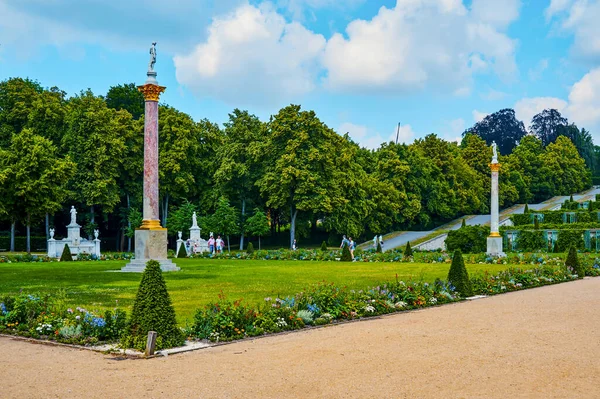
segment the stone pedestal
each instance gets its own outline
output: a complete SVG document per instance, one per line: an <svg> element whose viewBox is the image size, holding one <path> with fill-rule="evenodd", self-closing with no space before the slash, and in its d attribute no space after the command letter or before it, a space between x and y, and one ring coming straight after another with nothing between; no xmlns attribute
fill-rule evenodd
<svg viewBox="0 0 600 399"><path fill-rule="evenodd" d="M56 247L56 240L52 238L48 240L47 245L47 256L50 257L56 257L57 252Z"/></svg>
<svg viewBox="0 0 600 399"><path fill-rule="evenodd" d="M76 223L72 223L68 225L67 226L67 238L72 244L76 246L79 245L81 239L80 236L80 230L81 226Z"/></svg>
<svg viewBox="0 0 600 399"><path fill-rule="evenodd" d="M190 230L190 240L195 241L199 241L201 238L201 230L200 228L196 226L197 227L192 226L189 230Z"/></svg>
<svg viewBox="0 0 600 399"><path fill-rule="evenodd" d="M491 256L501 257L506 255L503 251L503 240L501 236L489 236L487 239L487 254Z"/></svg>
<svg viewBox="0 0 600 399"><path fill-rule="evenodd" d="M101 240L97 238L93 240L94 244L94 253L97 258L100 258L101 254L100 248L100 244Z"/></svg>
<svg viewBox="0 0 600 399"><path fill-rule="evenodd" d="M176 271L181 270L169 259L167 259L167 229L139 229L135 231L135 258L120 271L126 272L143 272L149 260L155 260L160 263L162 271Z"/></svg>

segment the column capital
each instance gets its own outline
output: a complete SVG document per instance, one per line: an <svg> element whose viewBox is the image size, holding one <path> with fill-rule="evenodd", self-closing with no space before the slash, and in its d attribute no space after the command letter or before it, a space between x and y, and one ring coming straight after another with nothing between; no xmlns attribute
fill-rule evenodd
<svg viewBox="0 0 600 399"><path fill-rule="evenodd" d="M137 87L139 88L137 89L144 94L145 101L153 101L157 102L161 93L165 91L166 87L161 86L154 84L148 83Z"/></svg>
<svg viewBox="0 0 600 399"><path fill-rule="evenodd" d="M499 163L493 163L489 164L490 167L492 172L498 172L500 170L501 164Z"/></svg>

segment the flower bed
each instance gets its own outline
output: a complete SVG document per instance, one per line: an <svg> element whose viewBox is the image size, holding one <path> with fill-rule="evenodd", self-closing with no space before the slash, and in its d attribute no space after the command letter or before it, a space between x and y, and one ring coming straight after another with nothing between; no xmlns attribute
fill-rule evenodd
<svg viewBox="0 0 600 399"><path fill-rule="evenodd" d="M439 280L431 284L424 282L405 282L397 280L362 290L351 290L328 283L321 283L295 295L285 298L266 298L259 306L252 306L241 301L231 301L222 296L216 302L197 310L192 325L182 329L190 339L208 340L214 342L228 341L267 334L300 329L306 326L315 326L421 308L462 300L449 283ZM67 343L89 345L101 342L118 342L127 330L125 311L117 308L102 315L80 308L71 309L65 306L65 295L63 291L53 297L21 293L17 295L0 298L0 333L52 340ZM486 273L474 276L471 280L475 295L490 295L574 280L579 277L554 258L549 261L558 265L552 265L542 258L537 258L543 265L526 269L512 268L494 275ZM599 260L589 258L583 262L586 275L596 276L600 274Z"/></svg>

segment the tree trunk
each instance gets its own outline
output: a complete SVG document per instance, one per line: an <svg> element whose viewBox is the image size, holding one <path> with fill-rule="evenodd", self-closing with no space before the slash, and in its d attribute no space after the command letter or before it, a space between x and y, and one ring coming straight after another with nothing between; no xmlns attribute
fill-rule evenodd
<svg viewBox="0 0 600 399"><path fill-rule="evenodd" d="M132 230L131 229L131 221L129 217L130 213L130 198L128 193L126 196L127 201L128 219L128 231ZM131 237L128 237L127 250L127 252L131 252Z"/></svg>
<svg viewBox="0 0 600 399"><path fill-rule="evenodd" d="M29 254L31 251L30 238L30 217L29 213L27 213L27 217L26 234L26 252Z"/></svg>
<svg viewBox="0 0 600 399"><path fill-rule="evenodd" d="M230 244L229 235L227 235L227 239L228 251L230 254Z"/></svg>
<svg viewBox="0 0 600 399"><path fill-rule="evenodd" d="M293 205L290 207L291 215L290 213L291 218L290 223L290 249L292 249L294 240L295 238L295 227L296 218L298 211Z"/></svg>
<svg viewBox="0 0 600 399"><path fill-rule="evenodd" d="M11 228L10 245L10 252L14 252L15 250L15 231L16 223L14 220L11 224Z"/></svg>
<svg viewBox="0 0 600 399"><path fill-rule="evenodd" d="M94 205L91 205L90 208L90 223L92 227L95 223ZM92 240L92 233L93 229L91 228L89 228L88 235L88 240Z"/></svg>
<svg viewBox="0 0 600 399"><path fill-rule="evenodd" d="M49 215L47 212L45 215L45 229L46 241L48 241L49 237Z"/></svg>
<svg viewBox="0 0 600 399"><path fill-rule="evenodd" d="M242 252L244 248L244 226L245 206L245 199L242 199L242 203L241 216L242 214L241 223L241 231L240 244L239 248Z"/></svg>

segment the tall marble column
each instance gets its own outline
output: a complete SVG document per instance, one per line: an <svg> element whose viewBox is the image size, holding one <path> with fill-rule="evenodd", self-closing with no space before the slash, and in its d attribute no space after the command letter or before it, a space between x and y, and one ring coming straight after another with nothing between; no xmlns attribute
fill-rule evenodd
<svg viewBox="0 0 600 399"><path fill-rule="evenodd" d="M143 272L148 260L158 260L163 271L175 271L180 270L167 256L167 229L161 226L159 218L159 171L158 128L158 101L160 95L166 88L158 85L152 63L147 74L148 78L144 85L138 86L138 90L143 93L145 100L144 151L143 200L143 219L142 224L135 232L135 258L121 270L127 272Z"/></svg>
<svg viewBox="0 0 600 399"><path fill-rule="evenodd" d="M491 204L490 235L487 239L487 254L491 256L504 256L502 238L499 232L499 205L498 201L499 191L499 172L501 164L497 160L497 156L495 156L490 164L491 172Z"/></svg>

